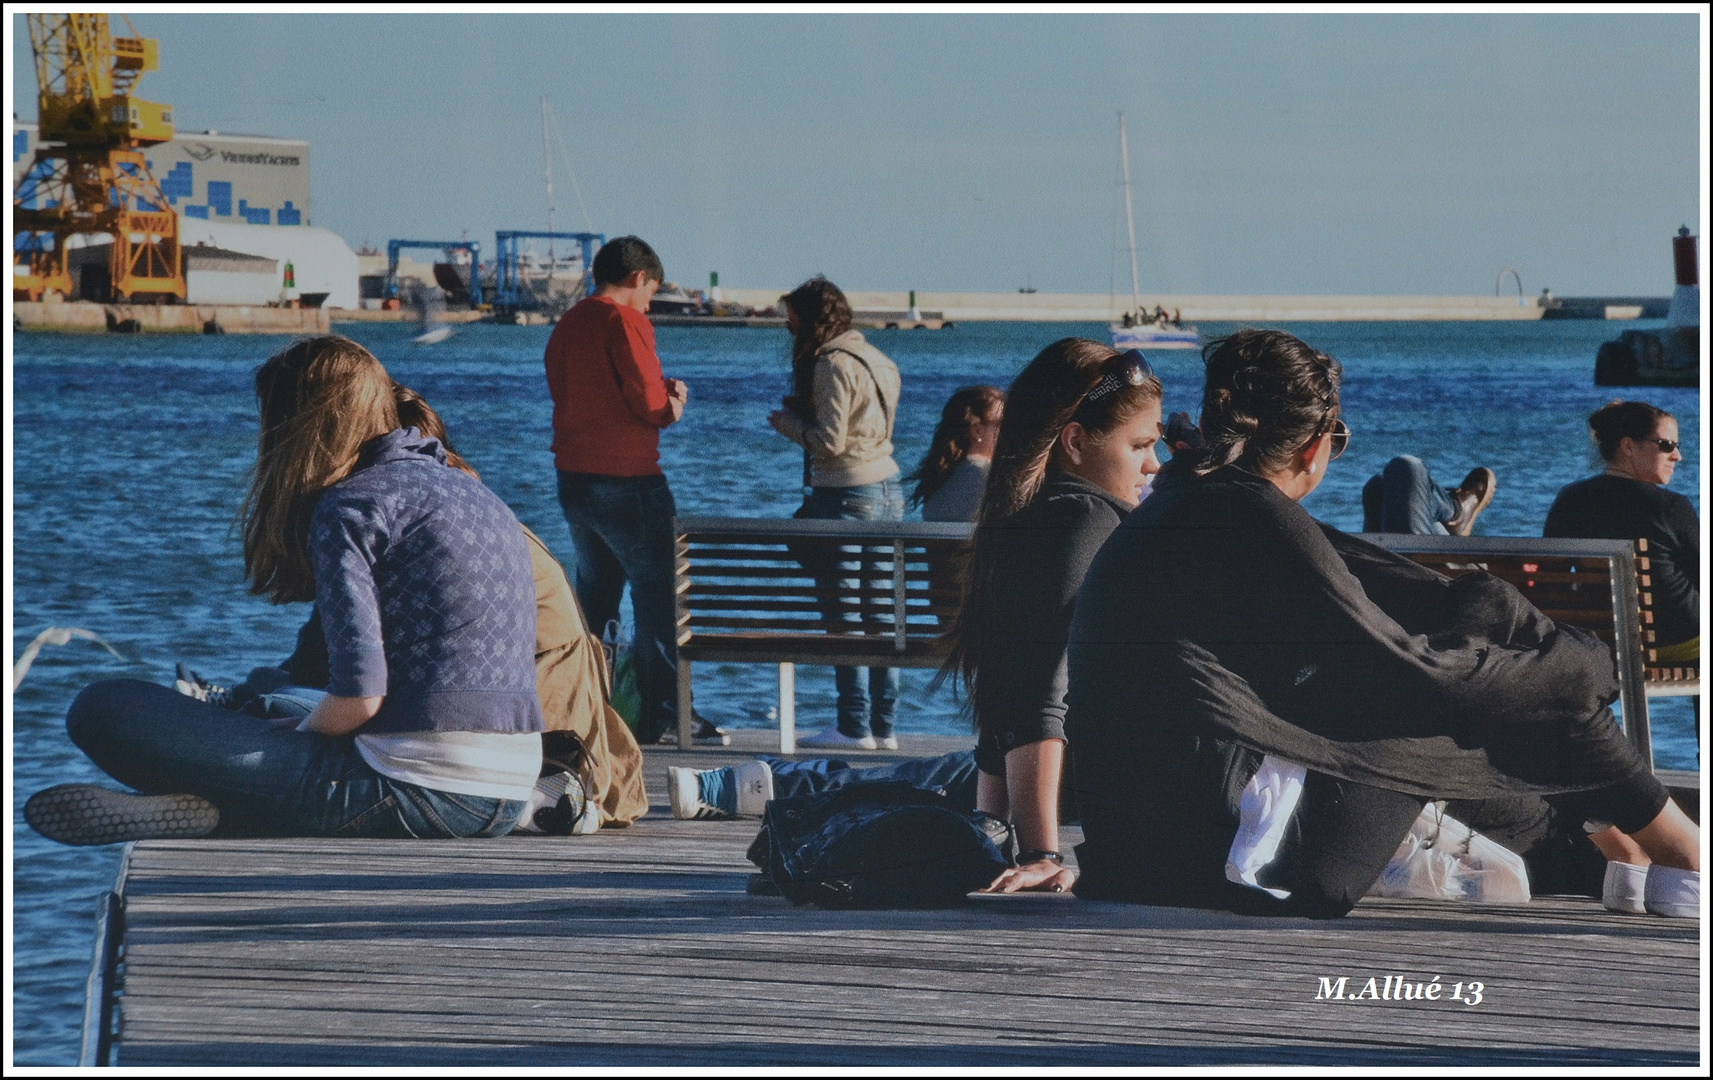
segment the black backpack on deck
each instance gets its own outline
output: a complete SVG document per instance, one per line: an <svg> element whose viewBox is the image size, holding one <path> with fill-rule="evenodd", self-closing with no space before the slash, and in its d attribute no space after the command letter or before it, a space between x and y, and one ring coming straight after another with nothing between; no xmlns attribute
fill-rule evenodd
<svg viewBox="0 0 1713 1080"><path fill-rule="evenodd" d="M969 892L985 887L1009 865L1010 826L991 815L959 809L942 791L925 789L903 782L861 782L823 793L768 802L761 831L747 854L760 869L761 888L751 887L752 892L777 892L799 905L813 904L826 908L931 908L961 905Z"/></svg>

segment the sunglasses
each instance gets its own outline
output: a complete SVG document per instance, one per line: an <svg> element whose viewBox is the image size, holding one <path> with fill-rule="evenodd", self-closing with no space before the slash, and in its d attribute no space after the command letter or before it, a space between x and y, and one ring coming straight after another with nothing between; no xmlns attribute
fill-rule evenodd
<svg viewBox="0 0 1713 1080"><path fill-rule="evenodd" d="M1158 377L1141 351L1133 349L1115 356L1108 361L1109 369L1097 383L1083 396L1077 408L1079 414L1089 405L1126 387L1136 388L1151 380L1158 381Z"/></svg>
<svg viewBox="0 0 1713 1080"><path fill-rule="evenodd" d="M1348 447L1352 434L1348 427L1342 419L1337 419L1331 431L1331 451L1329 460L1335 459L1342 455Z"/></svg>
<svg viewBox="0 0 1713 1080"><path fill-rule="evenodd" d="M1662 454L1670 454L1677 451L1680 445L1678 441L1663 439L1653 439L1648 441L1652 442Z"/></svg>

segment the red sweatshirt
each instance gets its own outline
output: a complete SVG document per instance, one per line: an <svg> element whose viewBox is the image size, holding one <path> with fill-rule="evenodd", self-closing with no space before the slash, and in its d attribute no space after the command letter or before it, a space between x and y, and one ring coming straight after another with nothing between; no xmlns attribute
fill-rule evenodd
<svg viewBox="0 0 1713 1080"><path fill-rule="evenodd" d="M545 354L546 377L554 404L552 446L557 470L616 476L659 475L658 430L673 422L652 327L644 314L602 296L583 299L561 318L550 337Z"/></svg>

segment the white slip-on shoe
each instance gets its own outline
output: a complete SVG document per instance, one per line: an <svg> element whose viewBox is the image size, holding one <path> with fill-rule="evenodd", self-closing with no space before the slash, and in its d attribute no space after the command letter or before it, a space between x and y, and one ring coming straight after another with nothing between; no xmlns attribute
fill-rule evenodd
<svg viewBox="0 0 1713 1080"><path fill-rule="evenodd" d="M1648 869L1645 888L1645 909L1650 914L1679 918L1700 918L1700 873L1666 866L1654 862Z"/></svg>
<svg viewBox="0 0 1713 1080"><path fill-rule="evenodd" d="M1602 903L1605 908L1614 912L1633 913L1645 913L1645 885L1649 870L1648 866L1615 861L1607 862L1602 893Z"/></svg>
<svg viewBox="0 0 1713 1080"><path fill-rule="evenodd" d="M878 749L894 751L899 749L899 743L898 739L894 734L882 737L875 737L876 745Z"/></svg>
<svg viewBox="0 0 1713 1080"><path fill-rule="evenodd" d="M878 747L873 735L866 734L859 738L848 736L835 727L813 735L797 740L797 746L810 749L874 750Z"/></svg>
<svg viewBox="0 0 1713 1080"><path fill-rule="evenodd" d="M753 761L731 767L736 789L736 816L758 818L762 816L766 805L774 796L772 771L764 761Z"/></svg>

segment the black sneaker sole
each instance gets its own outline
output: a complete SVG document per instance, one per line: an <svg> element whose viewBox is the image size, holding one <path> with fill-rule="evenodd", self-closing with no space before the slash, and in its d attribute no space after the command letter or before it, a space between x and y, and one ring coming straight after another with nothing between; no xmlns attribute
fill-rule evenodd
<svg viewBox="0 0 1713 1080"><path fill-rule="evenodd" d="M66 784L46 789L29 798L23 810L26 822L44 837L69 845L89 846L149 839L195 838L208 835L219 823L219 811L212 803L191 794L145 796L84 784Z"/></svg>

